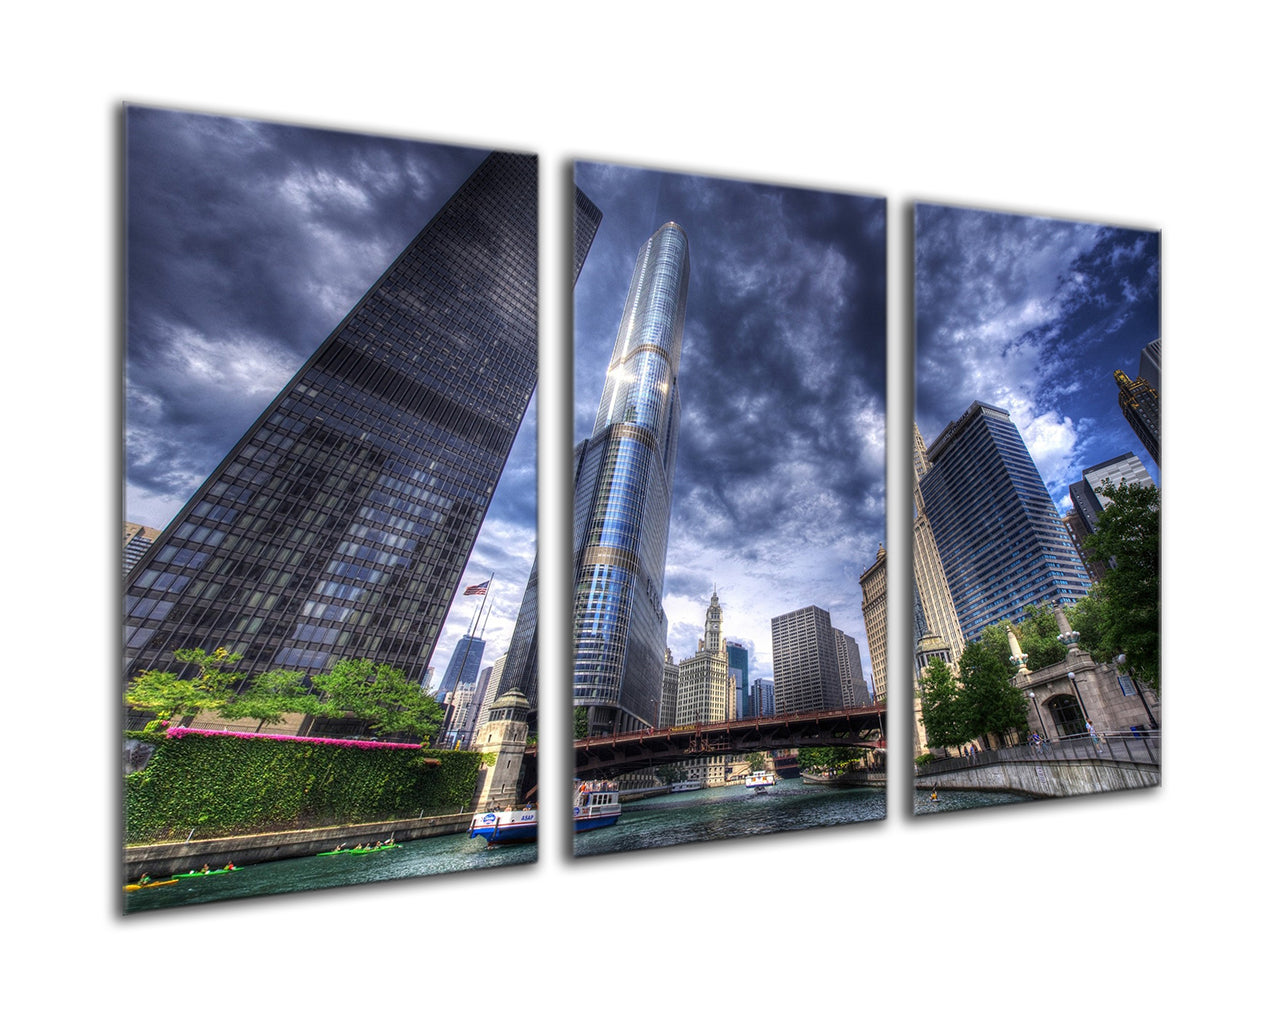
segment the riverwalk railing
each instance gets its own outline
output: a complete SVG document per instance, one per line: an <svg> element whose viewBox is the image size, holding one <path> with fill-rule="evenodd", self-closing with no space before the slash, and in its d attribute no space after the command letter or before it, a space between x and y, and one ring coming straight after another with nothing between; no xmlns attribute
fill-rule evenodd
<svg viewBox="0 0 1280 1021"><path fill-rule="evenodd" d="M1136 733L1126 732L1099 734L1096 738L1086 734L1035 745L1021 744L1005 748L977 751L972 754L946 757L916 767L917 777L949 773L1001 762L1024 762L1096 760L1142 763L1160 765L1161 737L1159 732Z"/></svg>

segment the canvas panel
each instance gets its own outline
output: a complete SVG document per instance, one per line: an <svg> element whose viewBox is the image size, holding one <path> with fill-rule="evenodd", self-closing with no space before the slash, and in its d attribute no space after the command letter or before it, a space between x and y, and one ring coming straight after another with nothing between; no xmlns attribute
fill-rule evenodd
<svg viewBox="0 0 1280 1021"><path fill-rule="evenodd" d="M527 766L528 700L513 684L500 692L501 668L528 607L536 527L537 157L132 106L124 117L126 270L124 490L125 912L532 861L529 841L496 856L474 832L491 810L523 807L536 772Z"/></svg>
<svg viewBox="0 0 1280 1021"><path fill-rule="evenodd" d="M884 588L885 206L883 199L578 161L578 217L599 222L574 292L573 566L570 615L575 733L574 854L581 856L884 818L885 592Z"/></svg>
<svg viewBox="0 0 1280 1021"><path fill-rule="evenodd" d="M1158 785L1160 779L1159 586L1160 445L1160 235L1155 231L920 203L914 213L916 403L913 443L914 515L914 661L917 771L915 814Z"/></svg>

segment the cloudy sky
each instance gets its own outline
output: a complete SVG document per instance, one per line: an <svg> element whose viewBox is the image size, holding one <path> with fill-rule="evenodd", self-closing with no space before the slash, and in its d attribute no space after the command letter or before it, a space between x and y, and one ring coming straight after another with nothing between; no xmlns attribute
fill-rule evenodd
<svg viewBox="0 0 1280 1021"><path fill-rule="evenodd" d="M812 604L828 609L833 624L857 638L868 685L872 678L858 582L884 540L885 476L885 207L882 199L578 162L575 182L603 211L602 223L575 289L574 441L589 437L637 253L652 232L669 219L681 224L689 236L691 273L679 382L682 407L664 601L669 620L668 643L677 661L695 653L713 587L720 593L726 637L748 646L751 677L772 677L771 617Z"/></svg>
<svg viewBox="0 0 1280 1021"><path fill-rule="evenodd" d="M133 107L126 114L126 272L124 518L153 527L164 527L302 364L485 156L483 150ZM485 665L506 650L531 562L536 526L536 400L531 403L462 582L463 587L494 574ZM479 599L456 599L433 658L438 680Z"/></svg>
<svg viewBox="0 0 1280 1021"><path fill-rule="evenodd" d="M1142 346L1160 337L1160 237L1156 232L937 205L916 206L916 420L926 443L932 443L947 423L959 417L974 399L1009 410L1059 510L1070 510L1068 487L1086 468L1132 450L1159 484L1160 472L1120 411L1114 369L1136 377Z"/></svg>

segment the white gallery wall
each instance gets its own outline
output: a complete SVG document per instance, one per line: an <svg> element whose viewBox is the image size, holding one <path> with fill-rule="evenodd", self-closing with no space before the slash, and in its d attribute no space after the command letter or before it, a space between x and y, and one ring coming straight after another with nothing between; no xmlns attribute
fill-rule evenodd
<svg viewBox="0 0 1280 1021"><path fill-rule="evenodd" d="M708 1011L757 1016L1115 1016L1213 1008L1215 1017L1245 1016L1267 970L1251 920L1276 908L1263 758L1277 707L1267 639L1274 601L1260 575L1276 557L1248 540L1268 533L1276 325L1265 309L1275 268L1273 29L1249 5L1223 2L1193 16L1167 5L887 4L883 6L652 3L639 6L492 3L439 10L420 4L155 4L11 16L6 161L8 353L6 530L10 540L10 865L17 908L10 962L20 1000L40 994L54 1017L120 1009L181 1010L184 1017L277 1016L304 1006L322 1016L442 1016L472 1009L541 1017L558 1010L625 1018ZM909 209L915 199L1098 221L1163 231L1165 760L1161 790L911 820L906 769L894 774L888 822L572 862L563 843L546 838L538 865L119 917L116 614L119 454L121 111L125 102L540 153L543 163L543 368L539 391L544 605L564 605L565 501L570 428L569 305L562 276L573 157L887 196L890 210L890 552L900 614L909 581ZM568 706L542 718L543 788L570 771ZM567 648L544 641L543 691L565 670ZM567 824L567 801L547 799L548 831ZM897 716L895 762L906 767L910 734ZM588 1008L584 986L614 991Z"/></svg>

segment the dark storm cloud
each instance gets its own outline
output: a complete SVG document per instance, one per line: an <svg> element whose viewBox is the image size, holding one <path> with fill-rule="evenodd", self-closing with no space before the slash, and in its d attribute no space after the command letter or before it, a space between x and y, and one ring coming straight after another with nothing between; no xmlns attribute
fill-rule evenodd
<svg viewBox="0 0 1280 1021"><path fill-rule="evenodd" d="M130 106L126 119L127 240L126 475L138 519L162 526L312 352L485 154L481 151Z"/></svg>
<svg viewBox="0 0 1280 1021"><path fill-rule="evenodd" d="M884 533L884 202L879 199L594 164L578 164L577 183L605 215L575 294L575 439L589 436L636 254L649 235L667 219L682 224L690 240L691 279L679 379L682 413L664 603L671 621L669 643L678 659L693 653L713 584L726 607L726 631L757 648L752 674L768 675L771 658L768 618L815 602L831 610L834 624L855 633L865 651L857 576L871 564Z"/></svg>
<svg viewBox="0 0 1280 1021"><path fill-rule="evenodd" d="M1119 411L1113 371L1119 368L1134 376L1142 346L1159 337L1160 257L1158 233L1093 224L923 204L916 207L916 416L922 434L929 443L975 399L1009 409L1050 491L1062 509L1068 507L1067 487L1086 467L1131 450L1142 458L1158 481L1160 475Z"/></svg>
<svg viewBox="0 0 1280 1021"><path fill-rule="evenodd" d="M482 150L130 106L126 115L126 199L125 518L163 528L298 369L486 155ZM536 528L536 416L531 402L461 583L463 587L493 575L486 664L505 651L531 564ZM456 598L436 647L437 677L481 600Z"/></svg>

